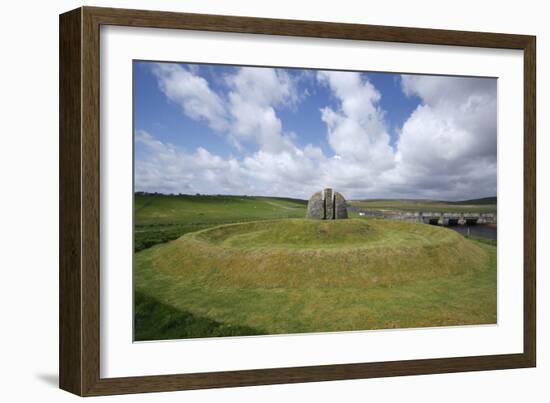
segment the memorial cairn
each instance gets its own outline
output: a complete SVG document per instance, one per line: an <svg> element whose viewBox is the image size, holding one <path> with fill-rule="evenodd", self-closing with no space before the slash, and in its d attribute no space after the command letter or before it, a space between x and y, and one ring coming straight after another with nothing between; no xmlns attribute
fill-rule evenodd
<svg viewBox="0 0 550 403"><path fill-rule="evenodd" d="M332 188L327 188L322 191L316 193L312 195L308 203L306 217L310 219L323 219L327 220L338 219L348 219L347 205L345 199L339 192L334 192Z"/></svg>

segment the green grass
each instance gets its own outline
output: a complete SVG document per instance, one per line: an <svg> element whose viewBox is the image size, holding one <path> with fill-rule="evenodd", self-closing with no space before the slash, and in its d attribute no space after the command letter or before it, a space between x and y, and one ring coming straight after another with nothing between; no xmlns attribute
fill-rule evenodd
<svg viewBox="0 0 550 403"><path fill-rule="evenodd" d="M478 237L470 235L465 235L465 238L481 243L482 243L496 247L497 247L497 240L495 239L491 239Z"/></svg>
<svg viewBox="0 0 550 403"><path fill-rule="evenodd" d="M173 242L153 247L135 254L136 340L264 334L315 332L496 323L496 246L467 239L453 231L440 227L384 220L353 219L338 221L318 221L299 219L285 219L220 226L187 234Z"/></svg>
<svg viewBox="0 0 550 403"><path fill-rule="evenodd" d="M227 325L208 318L202 317L183 311L162 303L147 294L140 292L136 292L135 299L136 314L134 319L136 332L135 337L136 340L157 340L186 338L253 335L263 334L260 330L251 328L244 326L237 326Z"/></svg>
<svg viewBox="0 0 550 403"><path fill-rule="evenodd" d="M473 203L476 202L480 204L464 204L464 202L447 202L424 200L367 200L349 201L349 204L353 207L364 210L377 211L401 211L416 212L420 211L427 212L454 212L477 213L496 213L497 208L497 204L487 204L491 199L482 199L478 200L472 200Z"/></svg>
<svg viewBox="0 0 550 403"><path fill-rule="evenodd" d="M155 194L135 194L134 199L135 229L134 235L134 251L138 252L155 245L176 239L184 234L223 224L281 218L294 218L303 217L306 211L307 201L284 198L251 197L243 196L198 196L184 195L174 196Z"/></svg>

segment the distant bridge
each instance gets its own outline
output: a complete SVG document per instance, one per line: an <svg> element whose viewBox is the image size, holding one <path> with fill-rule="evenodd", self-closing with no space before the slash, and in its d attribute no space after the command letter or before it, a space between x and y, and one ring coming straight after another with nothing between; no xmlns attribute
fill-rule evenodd
<svg viewBox="0 0 550 403"><path fill-rule="evenodd" d="M428 224L441 225L463 225L486 224L496 224L497 220L497 217L495 213L475 213L453 212L421 212L412 214L417 214L416 218L420 221Z"/></svg>
<svg viewBox="0 0 550 403"><path fill-rule="evenodd" d="M458 212L413 212L391 211L385 211L359 210L358 213L361 216L366 216L389 219L423 223L435 225L443 225L447 226L460 225L493 224L497 223L497 213L480 213Z"/></svg>

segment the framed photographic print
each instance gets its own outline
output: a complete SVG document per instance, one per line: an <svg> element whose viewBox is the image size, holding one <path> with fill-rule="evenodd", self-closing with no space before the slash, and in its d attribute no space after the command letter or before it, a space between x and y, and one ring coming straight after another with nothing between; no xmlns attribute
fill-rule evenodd
<svg viewBox="0 0 550 403"><path fill-rule="evenodd" d="M535 198L535 36L83 7L60 15L60 388L83 396L516 368L535 366Z"/></svg>

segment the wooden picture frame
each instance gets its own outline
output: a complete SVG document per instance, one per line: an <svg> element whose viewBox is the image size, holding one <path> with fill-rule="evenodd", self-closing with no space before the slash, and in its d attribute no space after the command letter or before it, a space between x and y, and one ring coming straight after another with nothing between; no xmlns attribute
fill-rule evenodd
<svg viewBox="0 0 550 403"><path fill-rule="evenodd" d="M533 367L536 363L535 259L536 255L536 149L535 145L536 81L536 42L534 36L319 22L103 8L83 7L60 15L60 308L60 388L81 396L117 394L335 380ZM100 197L99 146L100 80L100 29L102 25L141 27L310 37L508 49L518 49L524 52L524 257L523 353L513 354L330 365L201 373L113 378L100 378L100 316L99 297Z"/></svg>

